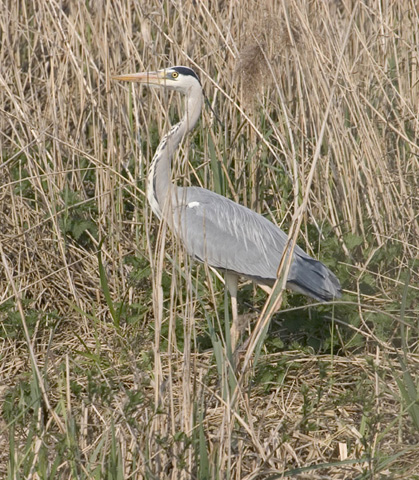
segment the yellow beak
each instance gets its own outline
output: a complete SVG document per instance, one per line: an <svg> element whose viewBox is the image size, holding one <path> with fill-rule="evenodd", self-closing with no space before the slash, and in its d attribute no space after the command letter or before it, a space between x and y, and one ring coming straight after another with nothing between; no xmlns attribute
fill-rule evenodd
<svg viewBox="0 0 419 480"><path fill-rule="evenodd" d="M163 84L164 78L164 72L142 72L144 73L139 73L127 74L112 76L112 79L122 81L127 81L152 84L157 85Z"/></svg>

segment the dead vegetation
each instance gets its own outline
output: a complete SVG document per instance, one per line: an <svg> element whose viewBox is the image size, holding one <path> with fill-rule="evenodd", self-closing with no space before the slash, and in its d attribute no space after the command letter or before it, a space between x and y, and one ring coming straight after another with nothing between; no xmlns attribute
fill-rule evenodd
<svg viewBox="0 0 419 480"><path fill-rule="evenodd" d="M1 367L0 476L6 478L334 478L419 478L418 447L418 214L419 58L417 37L418 14L414 2L294 1L197 2L193 1L33 2L3 0L0 11L0 275ZM332 91L333 97L300 236L301 244L329 263L343 283L347 296L333 309L322 310L324 337L315 328L316 308L292 310L308 302L290 299L255 363L235 379L230 370L223 337L223 287L213 274L191 264L152 216L144 197L145 177L153 149L176 116L181 99L112 84L110 74L158 68L180 63L196 68L219 120L206 108L200 125L178 154L190 161L176 167L180 180L219 190L287 227L306 193L307 181ZM261 311L264 300L247 286L242 295L243 310Z"/></svg>

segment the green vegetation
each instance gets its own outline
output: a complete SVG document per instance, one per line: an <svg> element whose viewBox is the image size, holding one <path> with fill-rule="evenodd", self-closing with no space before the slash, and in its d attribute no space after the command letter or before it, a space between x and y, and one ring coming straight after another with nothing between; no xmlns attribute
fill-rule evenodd
<svg viewBox="0 0 419 480"><path fill-rule="evenodd" d="M0 479L275 479L419 479L419 278L418 271L419 112L418 13L412 2L382 0L349 2L250 0L231 2L115 0L106 4L79 0L68 2L3 2L1 10L0 143ZM159 140L181 113L181 97L111 82L111 74L160 68L177 64L189 65L198 71L213 112L205 106L201 122L181 147L174 169L178 184L202 185L250 207L288 230L300 220L298 243L337 273L345 293L340 302L318 305L299 295L283 293L280 312L270 311L266 294L249 283L241 285L238 308L243 316L243 349L234 355L229 341L229 305L221 279L211 270L190 260L170 232L153 217L145 198L147 168ZM293 215L302 204L305 212Z"/></svg>

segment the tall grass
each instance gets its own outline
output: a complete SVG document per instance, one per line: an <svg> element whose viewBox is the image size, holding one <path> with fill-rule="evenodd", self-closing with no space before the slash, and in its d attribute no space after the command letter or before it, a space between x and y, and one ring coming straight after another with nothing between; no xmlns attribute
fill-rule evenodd
<svg viewBox="0 0 419 480"><path fill-rule="evenodd" d="M354 1L338 2L279 0L218 2L194 1L32 2L3 0L0 7L0 285L1 355L0 476L7 478L311 478L419 478L418 431L418 235L419 124L418 13L414 1ZM110 75L175 65L188 65L198 72L213 110L204 107L201 123L182 145L173 171L178 184L204 186L259 211L286 230L298 224L298 243L336 272L344 287L345 297L334 305L311 305L305 298L283 294L281 313L270 313L264 294L243 283L239 300L243 321L243 350L233 357L225 327L229 317L221 277L203 265L194 265L166 228L153 217L145 199L145 178L151 156L161 137L181 113L183 103L177 95L113 83Z"/></svg>

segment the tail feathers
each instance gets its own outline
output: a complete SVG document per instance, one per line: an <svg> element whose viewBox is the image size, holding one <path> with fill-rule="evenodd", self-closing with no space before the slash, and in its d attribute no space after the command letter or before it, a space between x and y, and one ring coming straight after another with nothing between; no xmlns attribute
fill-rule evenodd
<svg viewBox="0 0 419 480"><path fill-rule="evenodd" d="M298 256L292 265L288 279L287 286L293 290L306 295L320 302L326 302L341 297L342 293L340 283L336 276L322 263L319 261L307 256L302 257Z"/></svg>

